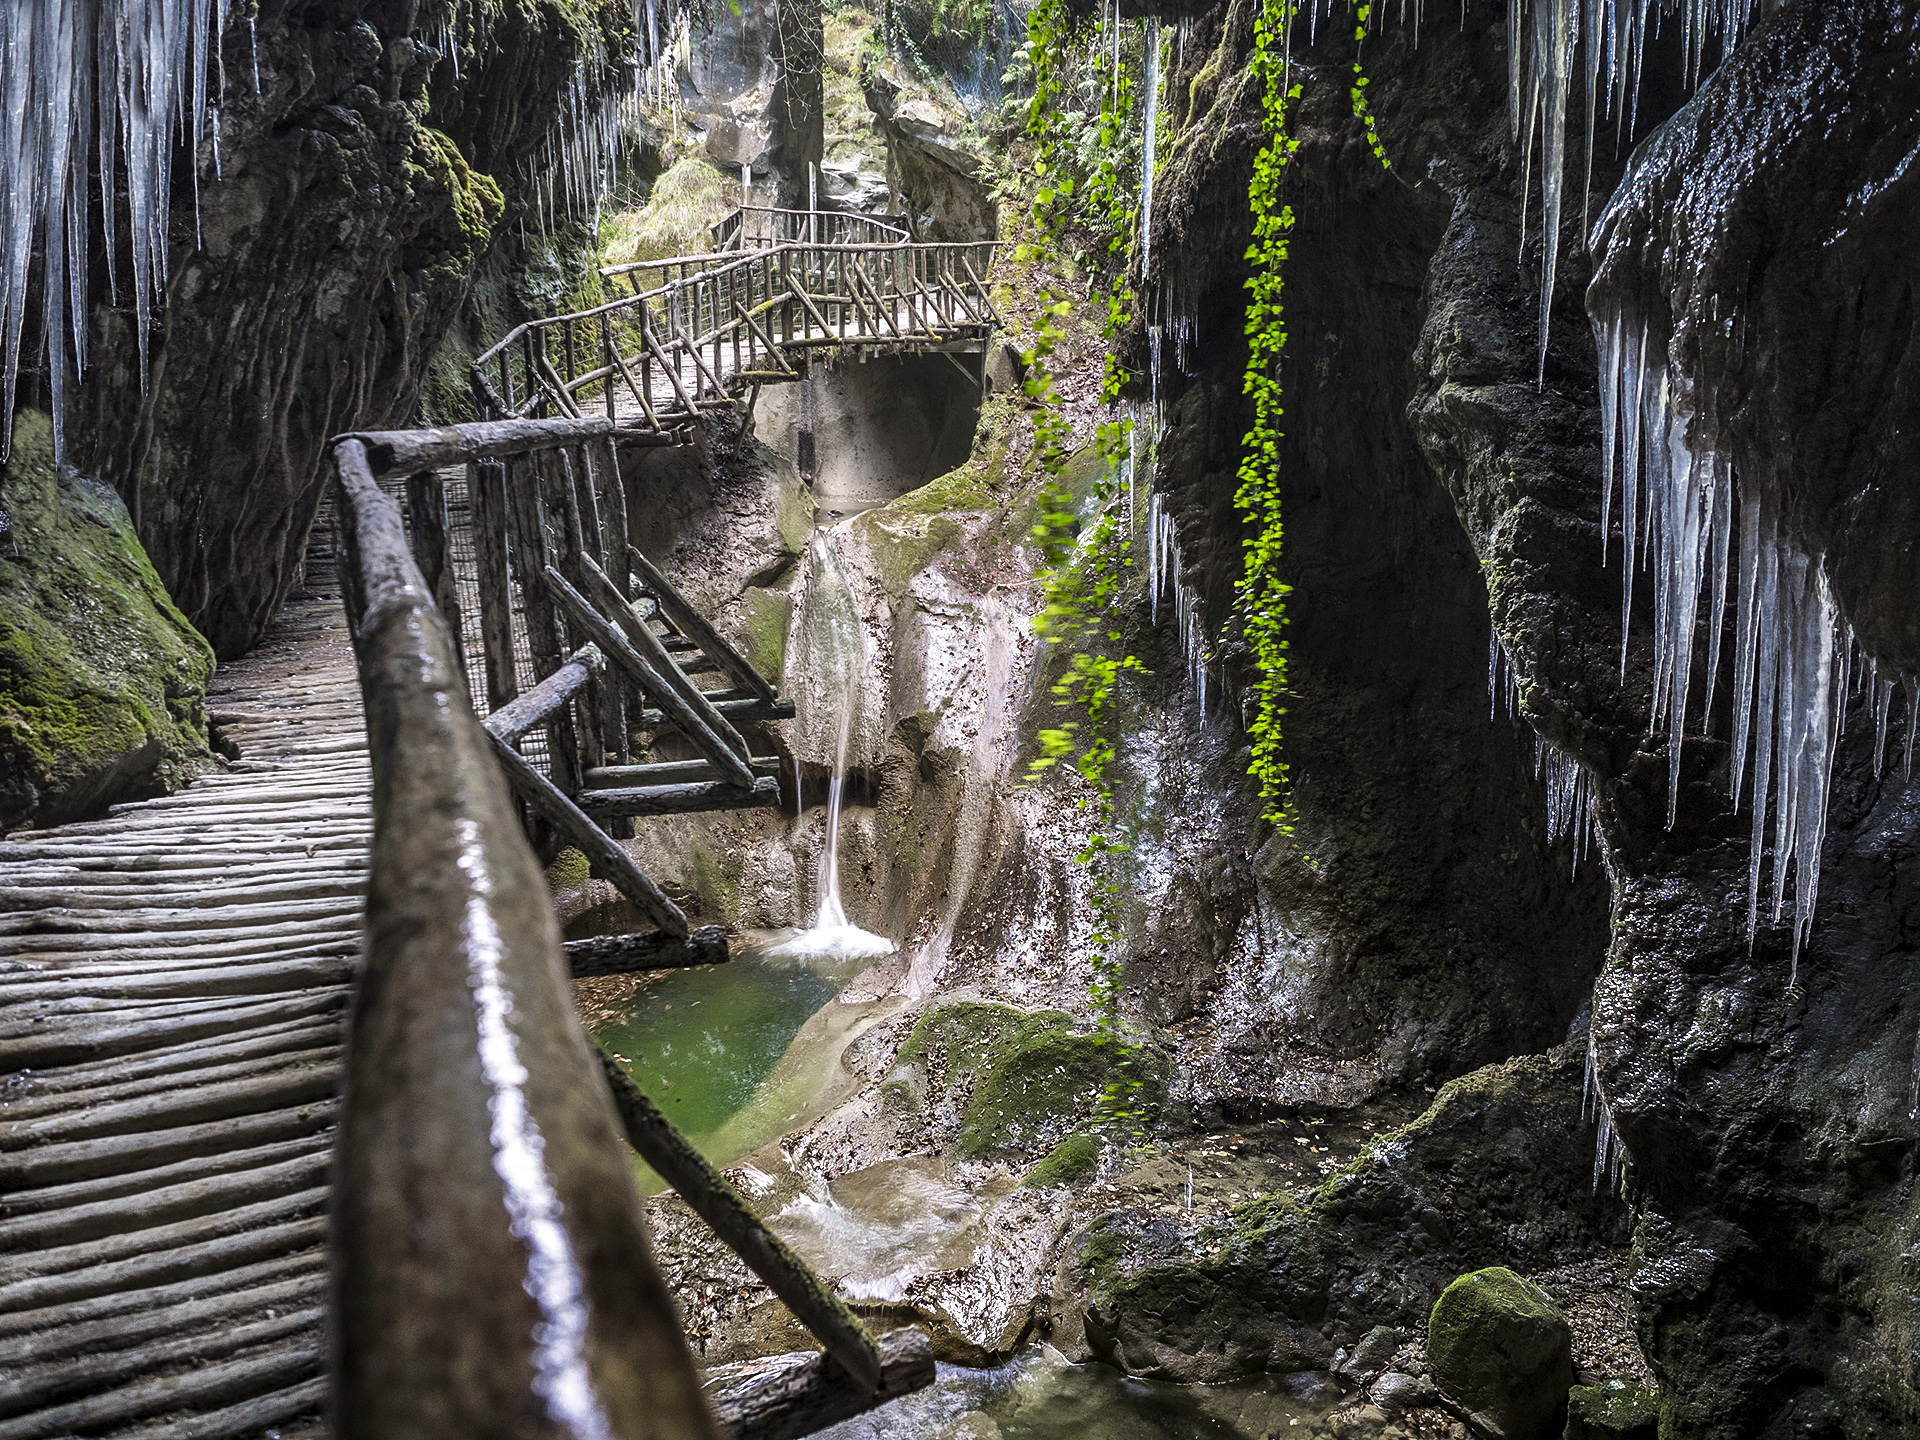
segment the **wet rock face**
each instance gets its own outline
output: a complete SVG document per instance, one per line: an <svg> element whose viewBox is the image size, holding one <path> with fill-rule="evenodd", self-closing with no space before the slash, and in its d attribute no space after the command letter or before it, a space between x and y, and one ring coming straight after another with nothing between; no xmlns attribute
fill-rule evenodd
<svg viewBox="0 0 1920 1440"><path fill-rule="evenodd" d="M1336 45L1303 52L1307 84L1291 202L1301 218L1288 260L1285 436L1282 463L1293 692L1285 727L1298 815L1293 841L1273 838L1238 797L1216 829L1216 860L1182 879L1191 902L1169 909L1140 977L1171 1018L1207 1008L1191 990L1210 973L1230 1002L1222 1019L1226 1088L1257 1096L1275 1084L1259 1060L1305 1047L1394 1076L1445 1076L1564 1039L1605 949L1603 876L1591 853L1577 871L1567 843L1550 843L1532 735L1489 707L1487 591L1500 580L1484 565L1423 445L1406 359L1420 343L1429 262L1447 231L1444 195L1358 163ZM1158 385L1169 415L1156 478L1178 547L1179 577L1212 628L1229 616L1242 559L1236 472L1248 419L1241 387L1246 191L1259 124L1257 96L1244 79L1253 7L1240 3L1198 20L1173 81L1152 257L1166 305ZM1469 14L1465 35L1427 36L1414 52L1392 26L1369 64L1403 116L1412 97L1476 96L1496 137L1505 90L1471 75L1472 42L1494 60L1500 21ZM1243 791L1237 688L1247 678L1245 649L1229 639L1207 675L1216 749L1208 779L1228 793ZM1423 132L1394 155L1407 174L1421 174L1440 137L1462 146L1485 139ZM1175 643L1154 658L1162 676L1188 668ZM1167 696L1170 708L1192 709L1192 692ZM1176 335L1191 326L1183 374ZM1513 275L1512 249L1491 265Z"/></svg>
<svg viewBox="0 0 1920 1440"><path fill-rule="evenodd" d="M1530 298L1503 263L1517 226L1511 191L1458 150L1445 173L1454 211L1430 269L1415 415L1424 443L1492 577L1492 608L1534 726L1599 777L1598 815L1614 891L1614 940L1592 1007L1598 1077L1644 1204L1635 1286L1644 1343L1671 1399L1666 1424L1675 1435L1753 1436L1830 1412L1846 1435L1913 1414L1912 1305L1884 1258L1911 1245L1912 1063L1916 1025L1904 935L1916 914L1902 865L1912 848L1914 797L1896 775L1875 778L1869 713L1856 701L1839 758L1818 919L1793 992L1787 936L1766 925L1752 947L1745 934L1746 817L1731 813L1724 741L1689 739L1676 825L1665 826L1666 755L1647 725L1651 645L1637 622L1619 678L1619 560L1602 569L1597 385L1579 314L1560 305L1544 391L1532 387ZM1883 167L1850 125L1822 121L1876 91L1872 66L1856 79L1843 62L1883 54L1884 46L1838 38L1847 24L1887 23L1884 10L1803 6L1765 26L1636 159L1626 205L1653 206L1687 258L1661 257L1679 317L1713 315L1715 287L1750 263L1776 295L1792 272L1825 298L1794 308L1792 339L1778 313L1746 341L1756 409L1750 443L1822 473L1801 492L1843 495L1877 442L1863 423L1843 451L1804 427L1791 443L1758 420L1776 376L1785 415L1801 413L1817 391L1845 411L1863 391L1898 409L1901 391L1874 378L1871 353L1850 359L1864 311L1817 266L1776 270L1839 220L1827 201L1859 192ZM1756 151L1746 188L1719 163L1746 144ZM1632 256L1617 247L1595 291L1623 284ZM1699 138L1707 128L1746 139L1709 155ZM1849 549L1828 553L1834 583L1847 592ZM1712 732L1727 734L1723 690Z"/></svg>
<svg viewBox="0 0 1920 1440"><path fill-rule="evenodd" d="M823 159L822 18L818 2L780 3L770 0L746 0L730 7L716 7L712 21L694 40L689 118L706 131L705 153L731 175L738 176L743 166L751 173L755 205L805 209L808 203L808 165Z"/></svg>
<svg viewBox="0 0 1920 1440"><path fill-rule="evenodd" d="M294 581L324 484L321 443L334 432L403 424L413 409L424 369L506 211L501 187L551 124L587 25L620 25L625 6L542 4L489 10L486 37L463 52L459 83L434 47L445 7L344 0L291 4L268 1L251 24L237 16L222 42L225 60L217 177L211 152L200 155L197 204L187 166L177 167L169 287L152 336L152 366L143 391L132 315L96 300L94 359L72 421L77 461L121 490L157 569L182 608L224 656L247 650Z"/></svg>
<svg viewBox="0 0 1920 1440"><path fill-rule="evenodd" d="M980 176L982 157L952 141L949 119L933 104L923 99L902 99L901 88L879 71L867 70L861 76L865 97L886 144L889 187L912 219L916 238L928 242L958 242L993 238L998 232L998 211Z"/></svg>
<svg viewBox="0 0 1920 1440"><path fill-rule="evenodd" d="M26 823L53 825L98 810L111 802L161 793L208 754L204 692L214 662L206 644L173 605L141 548L124 505L112 490L94 479L54 472L49 418L26 410L16 417L12 455L0 477L0 834Z"/></svg>

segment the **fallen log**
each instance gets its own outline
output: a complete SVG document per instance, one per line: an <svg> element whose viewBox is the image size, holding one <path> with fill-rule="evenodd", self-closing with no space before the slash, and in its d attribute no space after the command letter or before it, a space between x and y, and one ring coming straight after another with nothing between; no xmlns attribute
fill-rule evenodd
<svg viewBox="0 0 1920 1440"><path fill-rule="evenodd" d="M779 1357L753 1365L747 1374L724 1380L708 1389L708 1398L723 1432L736 1440L790 1440L813 1433L933 1383L937 1370L927 1335L908 1326L880 1337L881 1381L878 1389L868 1393L828 1355L808 1353Z"/></svg>
<svg viewBox="0 0 1920 1440"><path fill-rule="evenodd" d="M564 949L572 976L576 979L723 963L730 959L724 926L715 925L692 930L684 938L659 930L565 941Z"/></svg>

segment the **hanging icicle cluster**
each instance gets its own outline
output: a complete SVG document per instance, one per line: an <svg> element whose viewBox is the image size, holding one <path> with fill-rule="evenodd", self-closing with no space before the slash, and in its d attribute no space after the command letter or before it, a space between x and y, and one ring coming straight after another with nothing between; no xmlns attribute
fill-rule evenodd
<svg viewBox="0 0 1920 1440"><path fill-rule="evenodd" d="M691 65L691 29L689 11L681 6L663 26L658 0L633 0L634 47L632 88L607 84L606 77L615 66L598 32L589 32L587 46L569 79L561 113L538 150L521 168L521 181L545 230L569 217L598 217L600 207L614 185L621 146L637 138L644 118L664 119L670 134L677 138L680 122L679 72Z"/></svg>
<svg viewBox="0 0 1920 1440"><path fill-rule="evenodd" d="M1833 596L1823 563L1789 537L1775 497L1760 487L1741 485L1721 441L1712 384L1675 370L1670 361L1668 327L1626 307L1609 305L1594 320L1601 370L1604 518L1610 522L1614 476L1619 474L1623 541L1622 668L1637 571L1652 572L1655 655L1653 723L1668 728L1670 826L1677 815L1681 754L1692 684L1695 637L1704 620L1709 644L1703 680L1709 697L1724 658L1722 636L1729 607L1733 616L1733 795L1738 801L1751 768L1752 835L1749 882L1749 938L1757 928L1771 814L1771 918L1777 924L1785 915L1788 865L1794 866L1793 959L1810 931L1816 903L1832 768L1853 680L1863 676L1853 663L1854 638ZM1876 767L1885 763L1887 719L1895 682L1873 666L1864 671L1877 721Z"/></svg>
<svg viewBox="0 0 1920 1440"><path fill-rule="evenodd" d="M4 417L0 419L0 449L9 444L27 313L36 300L57 455L65 456L63 404L67 386L86 364L88 265L94 198L88 174L97 169L100 214L111 287L119 303L119 230L124 221L130 294L136 313L142 376L146 367L152 300L166 284L171 166L176 144L184 137L198 154L218 94L209 99L208 72L227 18L228 0L8 0L0 6L0 237L0 335L4 341ZM116 201L115 182L125 175L125 204ZM40 284L29 297L37 252Z"/></svg>
<svg viewBox="0 0 1920 1440"><path fill-rule="evenodd" d="M1537 142L1540 149L1542 228L1539 364L1544 379L1553 289L1559 261L1560 231L1566 184L1565 152L1576 60L1584 79L1585 127L1583 206L1589 203L1595 132L1602 108L1620 136L1631 132L1647 43L1665 18L1679 15L1689 88L1699 83L1711 35L1725 53L1759 13L1777 8L1784 0L1508 0L1510 114L1514 139L1521 149L1530 184ZM1527 215L1523 207L1521 249L1525 252Z"/></svg>
<svg viewBox="0 0 1920 1440"><path fill-rule="evenodd" d="M1547 840L1550 845L1569 839L1573 850L1571 873L1575 876L1595 832L1593 775L1584 766L1535 733L1535 777L1547 790ZM1496 631L1490 632L1488 678L1490 721L1497 719L1503 707L1510 718L1521 719L1521 697L1517 675Z"/></svg>

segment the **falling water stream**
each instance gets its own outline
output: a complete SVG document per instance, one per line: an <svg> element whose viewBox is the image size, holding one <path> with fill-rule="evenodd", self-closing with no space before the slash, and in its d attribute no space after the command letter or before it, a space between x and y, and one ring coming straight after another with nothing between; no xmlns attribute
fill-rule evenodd
<svg viewBox="0 0 1920 1440"><path fill-rule="evenodd" d="M866 640L850 588L828 532L820 530L809 543L807 590L797 629L793 687L808 693L813 724L830 713L833 718L833 761L828 796L825 843L818 867L818 902L812 926L776 946L770 953L787 959L820 958L844 961L878 958L893 953L895 944L850 922L841 894L838 853L849 752L856 720L861 711L862 687L868 660Z"/></svg>

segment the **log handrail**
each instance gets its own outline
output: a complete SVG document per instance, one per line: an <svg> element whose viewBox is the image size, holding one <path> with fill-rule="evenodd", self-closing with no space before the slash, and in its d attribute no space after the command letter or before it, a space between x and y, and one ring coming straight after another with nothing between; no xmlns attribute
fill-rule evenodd
<svg viewBox="0 0 1920 1440"><path fill-rule="evenodd" d="M399 508L376 482L364 439L349 436L333 448L344 590L365 705L374 783L374 837L365 930L365 967L355 1000L330 1218L333 1433L371 1439L418 1435L718 1437L669 1294L652 1259L644 1212L623 1158L622 1125L566 990L560 941L543 875L521 829L485 730L465 700L449 632L408 549Z"/></svg>

